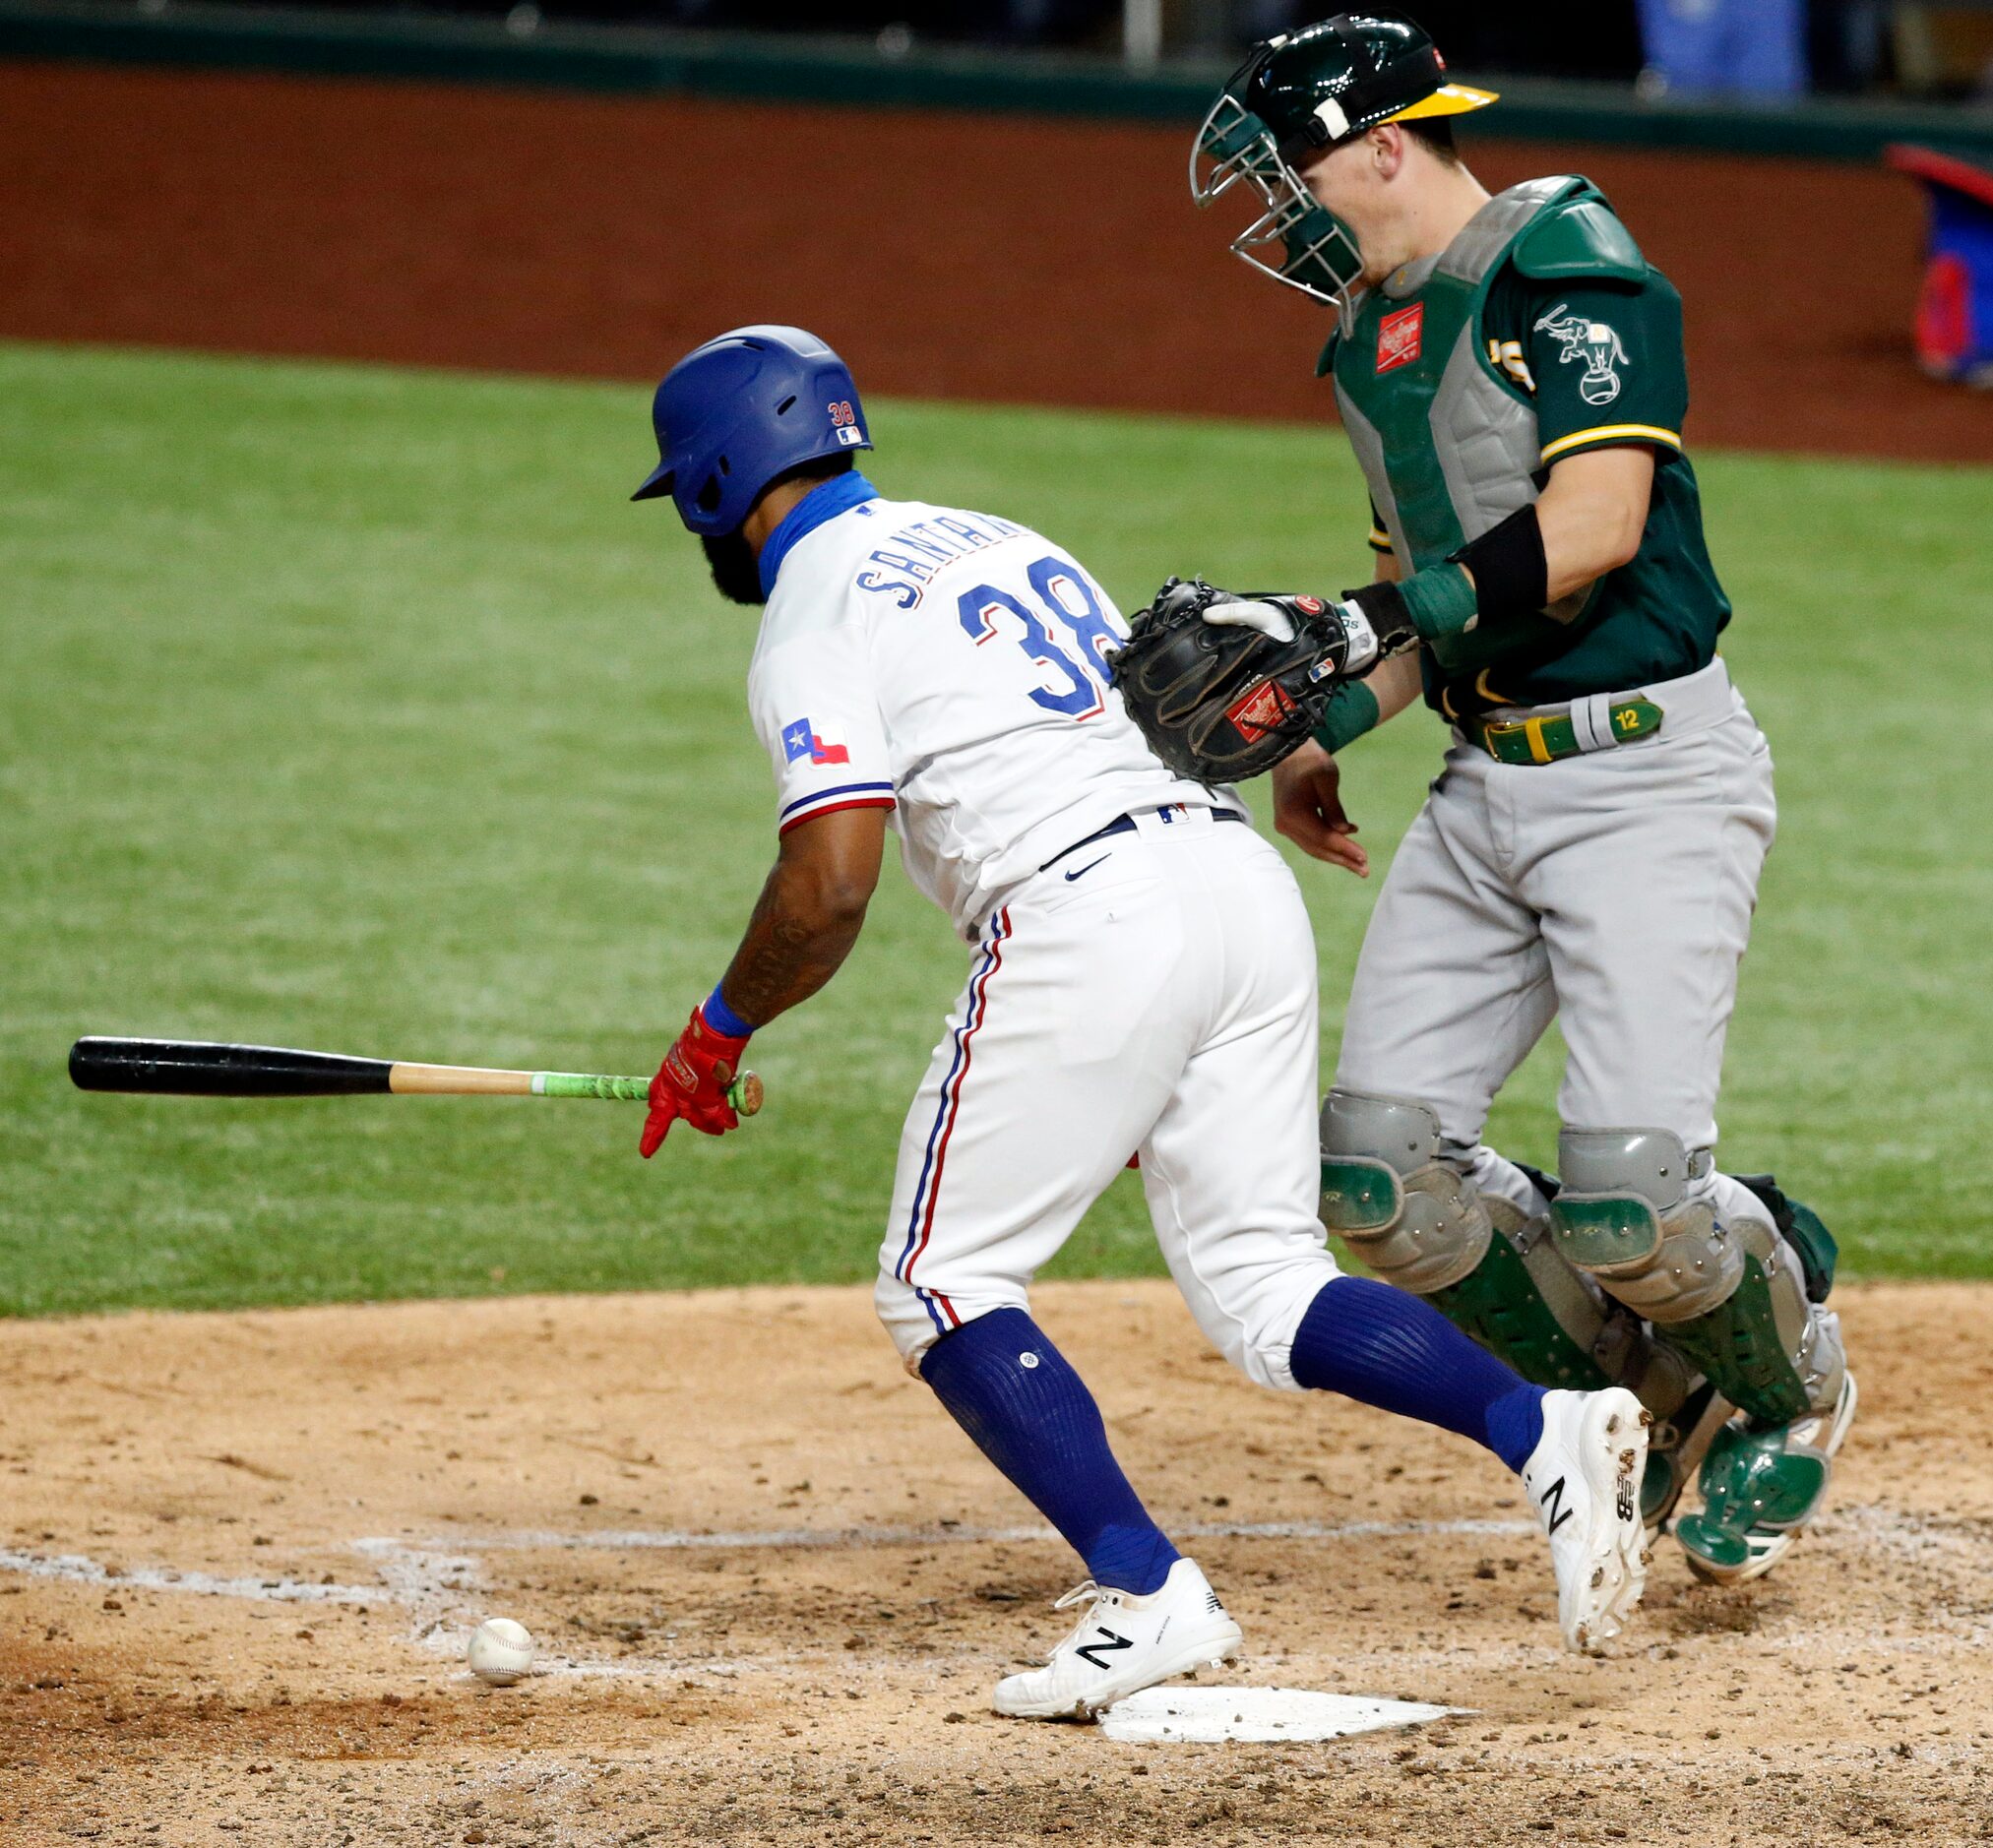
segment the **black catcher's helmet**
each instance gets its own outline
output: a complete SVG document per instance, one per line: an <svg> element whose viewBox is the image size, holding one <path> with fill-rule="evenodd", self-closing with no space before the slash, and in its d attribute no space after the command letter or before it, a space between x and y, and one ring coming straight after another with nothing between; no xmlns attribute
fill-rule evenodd
<svg viewBox="0 0 1993 1848"><path fill-rule="evenodd" d="M1339 304L1362 275L1355 237L1312 197L1295 168L1313 152L1350 142L1378 124L1463 113L1496 101L1495 93L1447 81L1444 60L1425 29L1401 15L1341 14L1303 30L1261 42L1228 82L1200 128L1191 160L1191 190L1198 205L1207 206L1242 178L1252 185L1266 207L1262 216L1231 244L1233 250L1252 265L1325 302Z"/></svg>

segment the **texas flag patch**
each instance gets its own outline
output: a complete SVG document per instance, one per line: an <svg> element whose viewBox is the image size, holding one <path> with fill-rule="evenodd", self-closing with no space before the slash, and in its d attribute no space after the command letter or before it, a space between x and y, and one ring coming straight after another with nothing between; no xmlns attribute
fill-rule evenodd
<svg viewBox="0 0 1993 1848"><path fill-rule="evenodd" d="M1399 311L1384 315L1379 322L1376 370L1379 375L1416 362L1421 355L1422 338L1423 302L1418 302Z"/></svg>
<svg viewBox="0 0 1993 1848"><path fill-rule="evenodd" d="M807 717L800 718L784 728L782 735L786 761L792 763L806 759L815 765L844 765L849 763L848 751L845 745L826 735L831 728L819 731Z"/></svg>

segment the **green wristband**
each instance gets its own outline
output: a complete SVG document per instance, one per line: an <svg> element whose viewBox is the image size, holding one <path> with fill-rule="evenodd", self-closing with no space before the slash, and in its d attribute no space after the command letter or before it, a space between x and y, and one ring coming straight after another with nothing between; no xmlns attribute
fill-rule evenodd
<svg viewBox="0 0 1993 1848"><path fill-rule="evenodd" d="M1377 725L1381 719L1381 708L1375 694L1362 682L1345 682L1337 688L1314 734L1315 741L1333 755Z"/></svg>
<svg viewBox="0 0 1993 1848"><path fill-rule="evenodd" d="M1419 637L1427 641L1443 640L1465 632L1473 627L1477 614L1476 591L1465 571L1460 565L1450 563L1416 572L1399 586Z"/></svg>

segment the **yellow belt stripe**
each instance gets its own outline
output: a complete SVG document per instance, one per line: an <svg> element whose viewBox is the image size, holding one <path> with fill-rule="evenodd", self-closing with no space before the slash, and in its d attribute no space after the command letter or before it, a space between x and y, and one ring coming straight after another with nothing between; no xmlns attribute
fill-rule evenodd
<svg viewBox="0 0 1993 1848"><path fill-rule="evenodd" d="M1373 546L1389 548L1393 545L1389 534L1381 528L1373 527L1368 534L1368 542Z"/></svg>
<svg viewBox="0 0 1993 1848"><path fill-rule="evenodd" d="M1679 450L1682 446L1680 434L1660 427L1642 424L1622 424L1601 426L1569 435L1543 448L1540 459L1546 462L1579 445L1612 439L1660 442Z"/></svg>

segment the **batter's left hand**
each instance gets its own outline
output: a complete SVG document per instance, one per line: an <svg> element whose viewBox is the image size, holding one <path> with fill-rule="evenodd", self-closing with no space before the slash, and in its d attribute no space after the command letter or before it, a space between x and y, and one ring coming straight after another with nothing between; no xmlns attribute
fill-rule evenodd
<svg viewBox="0 0 1993 1848"><path fill-rule="evenodd" d="M737 1073L748 1039L721 1034L708 1022L702 1010L695 1010L687 1026L664 1059L649 1089L650 1108L640 1145L640 1154L648 1160L662 1143L672 1123L682 1119L704 1134L718 1136L739 1127L739 1118L726 1094Z"/></svg>

